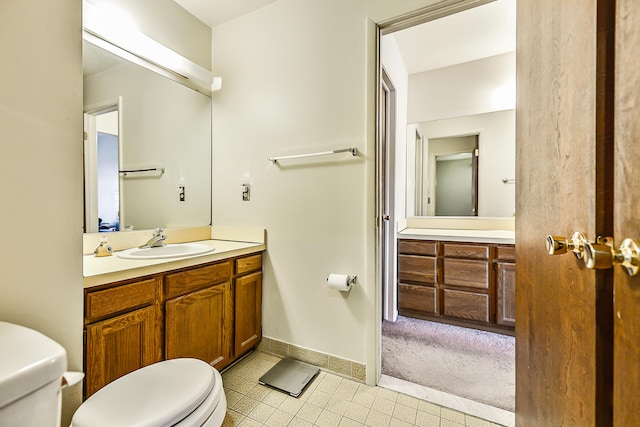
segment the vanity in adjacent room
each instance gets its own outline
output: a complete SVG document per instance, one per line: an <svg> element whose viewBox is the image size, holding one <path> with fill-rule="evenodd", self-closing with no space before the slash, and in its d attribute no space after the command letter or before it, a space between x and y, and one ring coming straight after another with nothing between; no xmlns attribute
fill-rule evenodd
<svg viewBox="0 0 640 427"><path fill-rule="evenodd" d="M215 246L214 252L195 257L148 260L121 259L115 255L97 258L92 255L85 255L84 324L85 343L84 347L85 399L112 381L134 370L161 360L183 357L193 357L206 361L219 370L225 367L255 347L261 341L262 253L265 249L263 229L237 236L244 241L229 240L234 233L227 230L219 236L215 230L198 243ZM129 239L136 237L110 235L116 250L129 246L126 242L118 243L118 237ZM179 240L181 233L194 234L178 230L168 230ZM206 233L209 227L201 227L196 234ZM84 240L96 239L97 235L86 235ZM182 239L192 240L194 236L188 235Z"/></svg>
<svg viewBox="0 0 640 427"><path fill-rule="evenodd" d="M507 229L418 228L413 223L398 233L398 313L403 316L425 319L513 335L515 326L515 246L514 233L507 221L497 220L507 223ZM459 220L468 225L468 220Z"/></svg>

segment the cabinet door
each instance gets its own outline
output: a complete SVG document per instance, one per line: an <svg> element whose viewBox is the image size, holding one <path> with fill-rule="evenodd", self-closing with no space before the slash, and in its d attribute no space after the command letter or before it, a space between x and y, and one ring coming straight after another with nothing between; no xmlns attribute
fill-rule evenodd
<svg viewBox="0 0 640 427"><path fill-rule="evenodd" d="M515 277L515 264L509 263L497 262L496 265L497 304L496 323L500 325L509 326L515 326L515 288L516 284Z"/></svg>
<svg viewBox="0 0 640 427"><path fill-rule="evenodd" d="M185 357L191 357L200 359L212 364L216 369L220 369L230 363L231 353L231 338L233 315L233 308L229 281L221 284L166 301L165 309L165 341L166 359Z"/></svg>
<svg viewBox="0 0 640 427"><path fill-rule="evenodd" d="M107 384L124 375L135 370L160 360L159 343L157 337L156 311L154 307L147 307L116 317L86 326L86 355L85 368L86 372L85 391L85 399Z"/></svg>
<svg viewBox="0 0 640 427"><path fill-rule="evenodd" d="M236 278L235 283L235 351L234 356L237 357L256 345L261 340L261 311L262 289L262 272L258 272Z"/></svg>

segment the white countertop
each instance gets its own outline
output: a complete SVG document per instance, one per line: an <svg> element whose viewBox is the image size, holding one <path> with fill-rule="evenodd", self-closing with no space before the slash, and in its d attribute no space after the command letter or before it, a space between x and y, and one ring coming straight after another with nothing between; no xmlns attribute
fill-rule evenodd
<svg viewBox="0 0 640 427"><path fill-rule="evenodd" d="M183 268L262 251L266 250L266 245L262 243L245 242L222 240L204 240L193 243L200 243L215 247L215 251L209 253L187 257L146 260L135 260L119 258L114 251L113 256L97 257L90 255L83 255L83 266L84 288L107 283L160 273L171 270Z"/></svg>
<svg viewBox="0 0 640 427"><path fill-rule="evenodd" d="M431 228L406 228L398 233L398 238L410 239L433 240L441 240L467 242L482 243L515 244L515 231L511 230L494 230L472 229L453 229Z"/></svg>

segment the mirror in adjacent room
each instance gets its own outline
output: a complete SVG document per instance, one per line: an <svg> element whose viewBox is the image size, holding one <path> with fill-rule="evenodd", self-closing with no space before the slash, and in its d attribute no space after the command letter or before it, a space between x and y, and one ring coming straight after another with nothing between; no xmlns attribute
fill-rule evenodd
<svg viewBox="0 0 640 427"><path fill-rule="evenodd" d="M84 39L83 50L85 131L85 232L149 229L159 227L210 225L211 217L211 101L210 97L141 65L139 57L135 64Z"/></svg>
<svg viewBox="0 0 640 427"><path fill-rule="evenodd" d="M515 208L515 0L498 0L448 16L385 35L382 47L395 52L382 52L382 58L391 58L385 67L392 68L394 59L406 68L406 181L399 184L405 186L407 216L452 216L513 217ZM475 147L462 149L458 146L462 138L474 138ZM467 159L450 160L449 155L464 152ZM452 195L458 197L457 207L448 207ZM442 171L437 170L436 165L444 166ZM464 187L450 187L455 183Z"/></svg>

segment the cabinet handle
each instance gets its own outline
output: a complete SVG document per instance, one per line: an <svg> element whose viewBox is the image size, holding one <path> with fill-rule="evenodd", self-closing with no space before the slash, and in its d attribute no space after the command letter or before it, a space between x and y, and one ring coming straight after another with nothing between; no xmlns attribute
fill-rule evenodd
<svg viewBox="0 0 640 427"><path fill-rule="evenodd" d="M635 276L640 269L640 247L636 241L628 238L624 239L618 250L614 249L611 238L604 238L595 243L587 243L584 251L586 267L592 269L605 269L612 268L614 264L619 264L629 276Z"/></svg>
<svg viewBox="0 0 640 427"><path fill-rule="evenodd" d="M548 235L546 239L546 249L549 255L554 255L563 254L571 250L578 259L583 259L585 244L588 243L584 233L578 232L574 232L569 240L568 238L562 236Z"/></svg>

